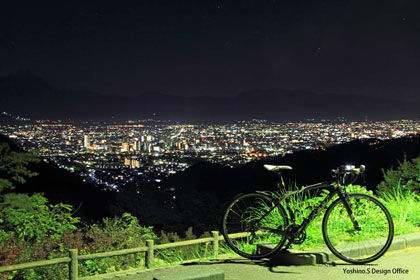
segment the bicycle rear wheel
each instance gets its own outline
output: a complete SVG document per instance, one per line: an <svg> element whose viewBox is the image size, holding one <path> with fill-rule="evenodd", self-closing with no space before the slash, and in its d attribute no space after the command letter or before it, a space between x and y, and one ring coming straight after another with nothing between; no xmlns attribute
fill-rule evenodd
<svg viewBox="0 0 420 280"><path fill-rule="evenodd" d="M361 264L371 262L381 257L388 249L391 245L394 233L394 228L392 218L386 207L377 199L369 195L356 193L348 195L348 202L352 212L360 226L360 230L355 229L353 224L342 200L338 199L331 204L324 215L322 228L324 240L331 252L339 258L350 263Z"/></svg>
<svg viewBox="0 0 420 280"><path fill-rule="evenodd" d="M267 195L259 193L251 193L238 196L233 201L226 209L223 219L223 228L222 232L227 243L235 252L244 257L251 259L260 259L268 256L280 248L284 243L286 239L284 232L280 234L279 230L283 232L288 224L288 219L283 207L277 203L274 199Z"/></svg>

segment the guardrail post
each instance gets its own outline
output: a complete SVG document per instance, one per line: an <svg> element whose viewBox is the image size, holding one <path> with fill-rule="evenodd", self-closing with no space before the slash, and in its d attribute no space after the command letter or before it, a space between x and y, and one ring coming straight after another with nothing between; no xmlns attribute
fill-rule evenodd
<svg viewBox="0 0 420 280"><path fill-rule="evenodd" d="M69 266L69 279L72 280L77 280L78 278L78 250L76 249L70 249L69 251L69 255L71 259Z"/></svg>
<svg viewBox="0 0 420 280"><path fill-rule="evenodd" d="M152 240L146 240L146 244L148 248L148 251L146 253L146 268L151 268L153 266L154 260L154 241Z"/></svg>
<svg viewBox="0 0 420 280"><path fill-rule="evenodd" d="M212 231L213 241L213 253L216 258L218 256L219 246L219 232L217 231Z"/></svg>

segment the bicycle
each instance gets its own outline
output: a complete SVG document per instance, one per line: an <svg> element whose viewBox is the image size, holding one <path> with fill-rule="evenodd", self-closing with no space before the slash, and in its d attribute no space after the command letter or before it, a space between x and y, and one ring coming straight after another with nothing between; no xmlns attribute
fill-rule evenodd
<svg viewBox="0 0 420 280"><path fill-rule="evenodd" d="M346 186L352 184L365 170L365 165L356 168L352 165L341 166L336 169L331 170L331 180L307 186L295 191L281 191L285 186L281 172L285 170L291 170L291 166L263 165L268 170L278 174L277 186L280 190L275 192L261 191L237 195L226 209L222 223L222 233L228 245L238 254L249 259L259 259L268 257L283 247L288 250L292 244L302 244L306 238L306 228L322 211L326 209L322 222L322 231L324 242L333 254L342 260L356 264L364 264L378 259L388 250L392 242L394 231L393 220L387 208L376 198L370 195L359 193L347 193ZM296 213L290 208L290 197L306 191L324 191L328 193L322 201L312 209L308 217L301 217L304 221L300 224L296 223ZM338 198L329 204L337 194Z"/></svg>

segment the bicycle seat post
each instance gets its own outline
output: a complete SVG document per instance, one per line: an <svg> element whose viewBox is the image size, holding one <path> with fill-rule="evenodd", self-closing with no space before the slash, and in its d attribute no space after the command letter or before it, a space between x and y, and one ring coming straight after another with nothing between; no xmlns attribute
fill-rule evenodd
<svg viewBox="0 0 420 280"><path fill-rule="evenodd" d="M285 184L283 178L280 171L279 173L278 171L278 177L277 186L279 190L282 190L281 187L285 188Z"/></svg>

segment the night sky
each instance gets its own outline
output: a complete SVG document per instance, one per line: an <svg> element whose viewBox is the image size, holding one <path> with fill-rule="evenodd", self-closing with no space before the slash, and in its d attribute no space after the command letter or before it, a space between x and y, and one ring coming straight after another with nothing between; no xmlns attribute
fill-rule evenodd
<svg viewBox="0 0 420 280"><path fill-rule="evenodd" d="M33 72L59 88L65 89L93 91L113 95L136 95L148 91L159 91L163 93L187 96L223 96L236 95L246 90L275 88L288 89L303 89L321 93L327 92L361 94L419 101L420 79L420 0L373 1L320 1L276 0L238 1L166 1L151 0L147 1L54 1L48 4L41 1L8 1L0 6L0 76L23 70Z"/></svg>

